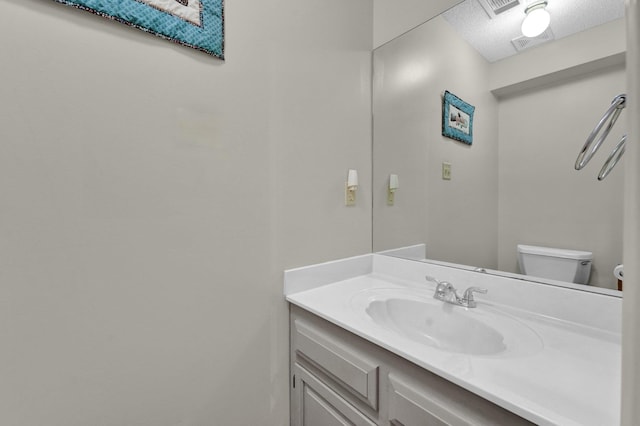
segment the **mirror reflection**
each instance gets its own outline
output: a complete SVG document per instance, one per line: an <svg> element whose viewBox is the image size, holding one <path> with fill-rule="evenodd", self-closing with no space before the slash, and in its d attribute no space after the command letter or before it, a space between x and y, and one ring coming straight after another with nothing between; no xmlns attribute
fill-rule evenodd
<svg viewBox="0 0 640 426"><path fill-rule="evenodd" d="M466 0L456 7L374 50L374 155L374 251L380 252L415 246L413 250L390 252L410 258L441 261L513 273L523 273L518 257L518 244L525 265L544 266L529 275L546 276L538 270L555 270L549 278L570 282L585 282L591 288L619 288L613 271L622 261L622 194L624 158L603 182L597 180L598 171L619 139L626 133L627 119L624 111L600 150L583 170L576 171L573 164L586 139L616 95L625 92L625 54L624 1L615 0L548 1L545 7L551 17L549 26L538 37L523 37L521 27L529 1ZM469 120L471 144L443 135L443 125L455 121L464 130L465 120ZM443 96L446 90L474 109L471 117L453 107L443 118ZM495 10L499 2L505 10ZM451 111L459 115L453 121Z"/></svg>

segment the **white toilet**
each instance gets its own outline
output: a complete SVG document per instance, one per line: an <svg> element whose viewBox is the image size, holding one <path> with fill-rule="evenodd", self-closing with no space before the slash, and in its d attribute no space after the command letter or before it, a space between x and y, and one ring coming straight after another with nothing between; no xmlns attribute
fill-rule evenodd
<svg viewBox="0 0 640 426"><path fill-rule="evenodd" d="M526 245L517 245L518 259L520 270L523 274L537 277L582 284L587 284L589 280L593 256L592 252L543 247Z"/></svg>

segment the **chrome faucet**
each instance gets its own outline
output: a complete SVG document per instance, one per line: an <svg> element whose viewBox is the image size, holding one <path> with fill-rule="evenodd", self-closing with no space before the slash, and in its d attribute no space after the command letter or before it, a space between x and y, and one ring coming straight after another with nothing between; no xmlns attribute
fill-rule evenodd
<svg viewBox="0 0 640 426"><path fill-rule="evenodd" d="M465 290L462 297L459 296L454 286L450 283L446 281L439 281L433 277L427 275L425 280L436 283L436 289L434 294L434 298L445 302L469 308L475 308L477 305L472 293L480 293L485 294L489 291L483 288L475 287L470 287Z"/></svg>

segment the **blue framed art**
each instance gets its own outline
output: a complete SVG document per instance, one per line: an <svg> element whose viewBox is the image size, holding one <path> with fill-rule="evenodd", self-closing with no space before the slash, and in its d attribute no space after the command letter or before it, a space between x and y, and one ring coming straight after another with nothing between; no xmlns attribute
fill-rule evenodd
<svg viewBox="0 0 640 426"><path fill-rule="evenodd" d="M61 3L79 8L116 21L124 23L166 39L204 52L224 60L224 7L223 0L78 0L53 0Z"/></svg>
<svg viewBox="0 0 640 426"><path fill-rule="evenodd" d="M473 138L473 118L475 107L463 101L451 93L445 90L443 100L442 127L442 135L449 138L471 145Z"/></svg>

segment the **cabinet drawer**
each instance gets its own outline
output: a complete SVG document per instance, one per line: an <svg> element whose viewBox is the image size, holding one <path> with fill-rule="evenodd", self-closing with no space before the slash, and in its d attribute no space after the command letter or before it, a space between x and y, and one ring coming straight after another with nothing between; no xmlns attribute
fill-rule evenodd
<svg viewBox="0 0 640 426"><path fill-rule="evenodd" d="M466 423L452 417L451 413L446 412L434 402L427 397L391 375L389 378L390 391L389 400L389 418L391 425L398 426L417 426L421 425L436 426L462 425ZM442 417L449 417L449 421L445 421Z"/></svg>
<svg viewBox="0 0 640 426"><path fill-rule="evenodd" d="M294 330L293 337L295 339L296 355L305 359L376 411L378 407L378 364L365 354L346 346L338 339L321 330L296 318L294 322Z"/></svg>
<svg viewBox="0 0 640 426"><path fill-rule="evenodd" d="M412 367L408 371L389 374L388 378L389 404L389 423L394 426L528 426L533 425L524 419L440 378L428 378L426 374L421 374ZM405 374L414 372L411 376Z"/></svg>

